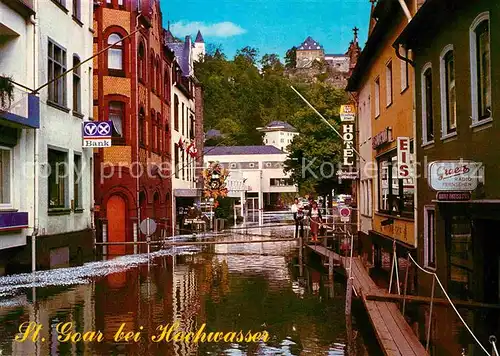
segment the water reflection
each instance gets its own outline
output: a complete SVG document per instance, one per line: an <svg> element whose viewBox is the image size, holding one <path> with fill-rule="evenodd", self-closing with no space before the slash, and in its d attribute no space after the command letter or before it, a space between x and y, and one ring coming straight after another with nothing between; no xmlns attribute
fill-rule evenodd
<svg viewBox="0 0 500 356"><path fill-rule="evenodd" d="M16 294L3 302L0 313L0 346L4 355L106 355L110 354L143 355L163 354L168 355L303 355L344 355L346 345L346 324L344 313L345 279L341 275L329 276L321 272L322 267L306 267L297 259L296 241L260 244L207 246L197 253L186 253L174 256L164 251L156 253L150 264L139 255L98 262L82 268L48 271L39 278L20 276L0 280L0 290ZM226 343L150 342L152 337L161 333L157 326L179 323L179 329L195 332L205 324L205 332L268 331L270 338L267 343ZM87 343L62 343L57 340L56 325L61 322L72 322L74 330L82 333L91 330L101 330L106 341ZM369 325L365 319L355 317L353 324L356 345L355 355L376 355L376 342L372 334L362 337ZM33 321L43 325L38 343L13 341L21 322ZM125 332L140 332L140 342L117 343L112 340L120 328ZM259 239L259 237L234 235L234 239Z"/></svg>

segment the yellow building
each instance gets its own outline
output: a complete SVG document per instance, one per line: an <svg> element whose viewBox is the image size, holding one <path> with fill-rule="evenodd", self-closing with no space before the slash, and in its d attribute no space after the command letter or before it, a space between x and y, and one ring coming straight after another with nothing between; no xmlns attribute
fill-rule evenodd
<svg viewBox="0 0 500 356"><path fill-rule="evenodd" d="M414 126L413 121L413 74L411 65L402 58L407 58L404 48L394 49L393 44L418 9L418 0L409 0L403 4L392 0L381 0L372 6L369 37L349 81L347 90L356 94L359 115L358 119L360 151L366 155L361 165L361 181L359 195L362 201L360 212L360 219L370 220L366 233L362 235L361 242L364 253L374 266L390 271L394 249L399 257L406 257L406 251L414 250L416 246L414 223L415 209L415 186L412 174ZM371 147L366 146L371 142Z"/></svg>

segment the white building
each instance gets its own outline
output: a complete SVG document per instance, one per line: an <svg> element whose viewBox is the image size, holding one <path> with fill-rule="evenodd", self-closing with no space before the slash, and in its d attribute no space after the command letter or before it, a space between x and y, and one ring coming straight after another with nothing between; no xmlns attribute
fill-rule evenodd
<svg viewBox="0 0 500 356"><path fill-rule="evenodd" d="M90 119L92 115L92 63L86 63L76 70L42 88L47 83L93 54L92 15L92 2L55 0L49 2L19 1L0 1L0 65L2 74L12 75L14 81L30 88L38 89L38 97L24 93L17 86L15 100L6 113L0 114L2 159L0 217L0 229L8 228L9 232L0 236L0 248L26 245L32 234L36 235L37 252L44 252L36 257L37 264L47 267L60 264L81 255L89 247L91 253L93 244L91 215L92 199L92 151L82 149L82 122ZM17 263L25 264L26 256L32 256L30 249L14 257Z"/></svg>
<svg viewBox="0 0 500 356"><path fill-rule="evenodd" d="M212 162L218 162L225 168L229 170L229 177L231 177L231 172L241 172L245 181L246 187L246 196L245 196L247 211L250 217L259 217L259 223L262 224L262 213L266 208L270 208L277 205L283 194L294 194L298 192L297 186L292 183L289 175L284 173L284 163L288 156L279 149L273 146L220 146L218 147L205 147L204 161L206 167Z"/></svg>
<svg viewBox="0 0 500 356"><path fill-rule="evenodd" d="M196 158L190 155L187 146L198 141L197 138L203 138L203 123L197 115L202 104L202 98L198 97L196 88L199 84L194 75L194 63L205 54L203 39L199 33L197 45L193 44L190 36L186 36L184 42L177 40L168 29L165 36L166 45L175 53L175 61L174 65L176 74L173 79L172 104L170 126L171 137L172 167L174 171L172 179L172 214L179 213L179 209L191 206L200 200L201 194L197 175ZM171 218L175 222L179 220L176 215ZM176 222L172 225L175 229Z"/></svg>
<svg viewBox="0 0 500 356"><path fill-rule="evenodd" d="M263 142L264 145L270 145L276 147L284 152L288 152L288 147L292 142L295 136L299 134L295 128L291 125L285 122L281 121L273 121L264 127L258 128L257 130L264 133Z"/></svg>

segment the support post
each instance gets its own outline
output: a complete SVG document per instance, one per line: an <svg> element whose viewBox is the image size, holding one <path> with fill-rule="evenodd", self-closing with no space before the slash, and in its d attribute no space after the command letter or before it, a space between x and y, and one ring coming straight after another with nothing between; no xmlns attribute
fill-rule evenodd
<svg viewBox="0 0 500 356"><path fill-rule="evenodd" d="M436 276L433 276L433 281L432 286L431 297L429 314L429 318L427 332L426 346L426 350L428 353L430 342L430 336L432 321L433 301L435 289L435 284Z"/></svg>
<svg viewBox="0 0 500 356"><path fill-rule="evenodd" d="M405 312L406 303L407 289L409 272L410 261L410 258L408 255L407 262L405 276L404 295L403 299L402 314L404 318Z"/></svg>
<svg viewBox="0 0 500 356"><path fill-rule="evenodd" d="M108 242L108 237L107 239L108 232L107 228L108 226L107 222L103 222L102 225L102 240L104 243ZM107 245L103 245L103 255L107 255Z"/></svg>
<svg viewBox="0 0 500 356"><path fill-rule="evenodd" d="M133 240L135 243L138 242L138 225L137 221L134 221L133 224ZM134 244L134 254L137 254L138 252L138 245L136 244Z"/></svg>
<svg viewBox="0 0 500 356"><path fill-rule="evenodd" d="M329 261L328 272L329 278L333 278L333 272L334 260L332 255L329 255Z"/></svg>

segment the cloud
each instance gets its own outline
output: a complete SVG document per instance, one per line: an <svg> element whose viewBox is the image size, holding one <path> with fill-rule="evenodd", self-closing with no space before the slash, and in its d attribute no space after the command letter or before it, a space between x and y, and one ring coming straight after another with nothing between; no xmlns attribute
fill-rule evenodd
<svg viewBox="0 0 500 356"><path fill-rule="evenodd" d="M206 24L202 22L187 22L181 21L175 23L170 26L172 33L178 36L184 36L197 33L198 30L200 30L203 36L210 37L230 37L240 35L246 33L247 31L239 26L231 22L222 22L211 24Z"/></svg>

